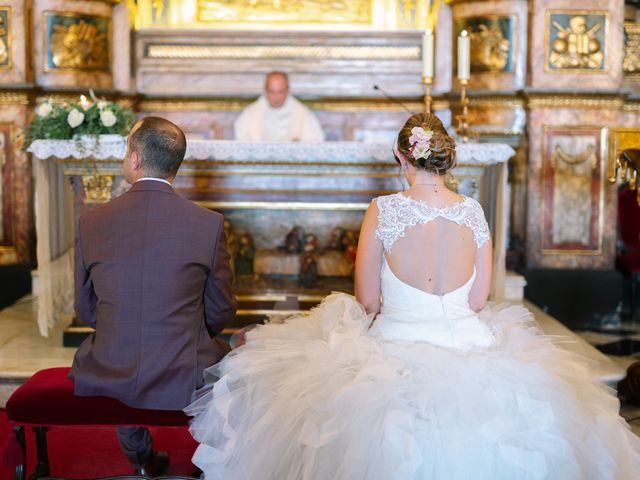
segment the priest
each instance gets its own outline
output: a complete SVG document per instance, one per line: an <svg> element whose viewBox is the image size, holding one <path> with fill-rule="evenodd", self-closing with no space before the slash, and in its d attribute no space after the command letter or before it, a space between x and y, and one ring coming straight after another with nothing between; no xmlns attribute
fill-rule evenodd
<svg viewBox="0 0 640 480"><path fill-rule="evenodd" d="M266 77L264 93L258 99L243 110L234 125L235 139L244 142L321 142L325 139L323 131L318 121L311 111L289 93L288 74L281 72L271 72Z"/></svg>

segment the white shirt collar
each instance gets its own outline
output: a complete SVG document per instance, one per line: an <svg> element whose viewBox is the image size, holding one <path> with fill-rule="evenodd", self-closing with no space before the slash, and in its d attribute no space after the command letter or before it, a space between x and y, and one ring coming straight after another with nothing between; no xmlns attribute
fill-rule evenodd
<svg viewBox="0 0 640 480"><path fill-rule="evenodd" d="M144 177L139 179L135 182L135 183L148 180L166 183L167 185L171 186L171 183L165 179L158 178L152 177Z"/></svg>

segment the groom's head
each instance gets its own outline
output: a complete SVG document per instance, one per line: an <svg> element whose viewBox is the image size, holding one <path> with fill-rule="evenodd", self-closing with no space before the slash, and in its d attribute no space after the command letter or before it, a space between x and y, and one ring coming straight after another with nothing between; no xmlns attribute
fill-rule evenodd
<svg viewBox="0 0 640 480"><path fill-rule="evenodd" d="M175 177L186 152L186 139L184 134L178 126L168 120L158 117L148 116L135 123L129 134L127 149L124 161L124 178L131 184L143 177L153 177L166 179L170 181Z"/></svg>

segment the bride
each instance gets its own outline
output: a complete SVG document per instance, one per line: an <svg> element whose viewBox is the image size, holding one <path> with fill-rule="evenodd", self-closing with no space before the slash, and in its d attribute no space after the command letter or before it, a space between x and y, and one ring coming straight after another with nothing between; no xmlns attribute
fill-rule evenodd
<svg viewBox="0 0 640 480"><path fill-rule="evenodd" d="M356 265L355 296L333 293L307 316L293 316L284 323L259 326L246 334L246 343L207 371L215 382L213 389L204 390L186 411L194 417L190 431L200 444L193 458L207 479L241 480L542 479L632 479L640 473L640 443L617 412L619 404L612 391L594 380L588 361L556 345L558 341L540 333L527 310L520 306L485 307L490 285L492 247L486 220L478 202L446 189L443 175L455 166L455 144L434 114L412 115L399 133L394 152L411 187L407 191L377 198L370 204L363 221Z"/></svg>

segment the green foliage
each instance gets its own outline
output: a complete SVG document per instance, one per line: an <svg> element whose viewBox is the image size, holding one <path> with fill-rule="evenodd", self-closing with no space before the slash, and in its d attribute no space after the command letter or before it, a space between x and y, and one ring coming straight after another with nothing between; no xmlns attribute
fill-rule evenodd
<svg viewBox="0 0 640 480"><path fill-rule="evenodd" d="M54 103L48 99L36 108L36 115L34 121L26 128L24 136L23 150L27 149L32 142L39 139L71 139L76 135L87 135L118 134L126 136L135 120L135 116L132 110L117 103L97 99L91 91L91 101L84 98L80 101L68 103ZM70 115L73 110L77 111L74 115L79 125L70 124ZM111 124L115 119L115 123Z"/></svg>

